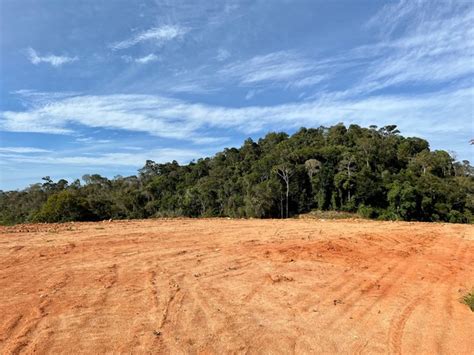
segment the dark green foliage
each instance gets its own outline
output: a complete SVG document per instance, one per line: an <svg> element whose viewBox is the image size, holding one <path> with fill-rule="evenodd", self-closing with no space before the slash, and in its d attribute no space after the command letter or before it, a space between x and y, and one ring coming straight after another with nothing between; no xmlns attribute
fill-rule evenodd
<svg viewBox="0 0 474 355"><path fill-rule="evenodd" d="M63 179L56 183L48 177L43 178L43 183L33 185L21 191L0 192L0 223L9 224L34 221L57 222L76 220L92 220L173 216L205 217L216 216L267 218L285 218L313 210L357 212L363 217L396 220L442 221L460 223L473 222L474 204L474 171L468 161L456 162L444 151L430 151L428 142L419 138L403 138L395 126L363 128L353 124L349 127L339 124L329 128L301 129L290 137L285 133L270 133L256 142L248 138L240 148L228 148L211 158L200 159L182 167L176 161L161 164L148 160L137 176L106 178L96 174L83 176L83 186L78 179L70 184Z"/></svg>
<svg viewBox="0 0 474 355"><path fill-rule="evenodd" d="M462 303L466 304L471 310L472 311L474 312L474 288L471 292L466 295L462 297Z"/></svg>
<svg viewBox="0 0 474 355"><path fill-rule="evenodd" d="M43 222L56 222L77 221L90 220L94 218L88 207L86 201L83 197L79 196L77 192L66 190L50 195L47 201L42 206L38 213L33 218L34 221Z"/></svg>

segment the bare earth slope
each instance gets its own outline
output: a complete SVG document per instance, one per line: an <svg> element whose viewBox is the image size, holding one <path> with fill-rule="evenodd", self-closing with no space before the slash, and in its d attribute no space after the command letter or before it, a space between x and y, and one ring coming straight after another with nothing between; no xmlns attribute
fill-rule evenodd
<svg viewBox="0 0 474 355"><path fill-rule="evenodd" d="M474 286L474 227L462 225L358 221L182 219L174 220L121 221L107 223L82 223L55 225L28 225L0 229L0 353L162 353L417 353L474 354L474 313L458 301L460 296Z"/></svg>

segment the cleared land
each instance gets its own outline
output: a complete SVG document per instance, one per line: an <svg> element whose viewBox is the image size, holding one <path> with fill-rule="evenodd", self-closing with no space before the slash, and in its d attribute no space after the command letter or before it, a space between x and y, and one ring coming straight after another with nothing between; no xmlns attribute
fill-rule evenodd
<svg viewBox="0 0 474 355"><path fill-rule="evenodd" d="M46 225L25 225L0 229L0 353L92 353L107 352L162 353L335 353L430 353L474 354L474 313L458 300L474 286L474 227L465 225L377 222L358 220L321 221L317 220L272 220L180 219Z"/></svg>

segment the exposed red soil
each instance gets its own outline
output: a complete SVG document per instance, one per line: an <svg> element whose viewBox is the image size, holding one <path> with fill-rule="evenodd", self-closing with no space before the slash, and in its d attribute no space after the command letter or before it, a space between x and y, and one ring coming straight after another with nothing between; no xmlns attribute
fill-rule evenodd
<svg viewBox="0 0 474 355"><path fill-rule="evenodd" d="M360 220L275 220L177 219L2 227L0 233L0 353L193 353L419 353L474 354L474 313L458 299L474 286L474 227L467 225L377 222Z"/></svg>

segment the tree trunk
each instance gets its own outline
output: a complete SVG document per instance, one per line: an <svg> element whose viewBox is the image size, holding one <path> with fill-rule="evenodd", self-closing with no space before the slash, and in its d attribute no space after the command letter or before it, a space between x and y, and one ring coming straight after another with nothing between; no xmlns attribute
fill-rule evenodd
<svg viewBox="0 0 474 355"><path fill-rule="evenodd" d="M280 189L280 218L283 219L283 195Z"/></svg>
<svg viewBox="0 0 474 355"><path fill-rule="evenodd" d="M293 172L288 168L283 168L278 171L277 170L277 175L285 182L286 186L286 218L290 217L289 216L289 191L290 187L289 183L290 179L293 174ZM283 215L283 210L282 213Z"/></svg>

